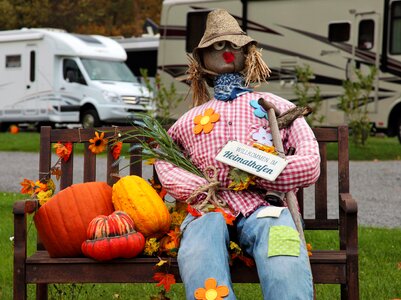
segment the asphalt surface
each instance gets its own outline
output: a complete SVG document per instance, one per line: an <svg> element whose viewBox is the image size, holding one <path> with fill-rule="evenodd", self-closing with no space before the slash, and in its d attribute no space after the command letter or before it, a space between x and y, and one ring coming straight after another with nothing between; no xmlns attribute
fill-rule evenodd
<svg viewBox="0 0 401 300"><path fill-rule="evenodd" d="M353 197L357 200L358 206L358 220L360 225L394 228L395 227L401 228L401 161L352 162L350 164L350 191ZM0 192L13 192L18 193L20 189L20 182L25 178L37 181L38 175L39 158L37 153L11 152L0 152ZM337 179L336 162L329 162L328 167L328 172L329 218L338 218ZM309 217L313 216L314 207L312 197L313 191L310 186L305 193L305 216ZM83 166L82 157L78 156L74 158L74 182L82 182ZM150 167L146 167L143 177L147 179L151 177L151 171ZM106 181L104 173L98 172L97 177L97 181ZM105 163L105 159L100 157L98 161L105 166L99 166L101 170L106 170ZM121 174L126 175L129 171L123 170ZM53 161L56 162L56 157L53 157ZM120 166L126 165L123 162Z"/></svg>

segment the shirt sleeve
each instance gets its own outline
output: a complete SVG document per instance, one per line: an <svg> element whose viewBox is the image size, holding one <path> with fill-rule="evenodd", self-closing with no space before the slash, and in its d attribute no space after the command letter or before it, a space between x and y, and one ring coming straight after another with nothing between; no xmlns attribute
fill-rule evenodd
<svg viewBox="0 0 401 300"><path fill-rule="evenodd" d="M177 200L181 201L185 201L192 193L194 191L200 187L208 183L207 180L189 172L178 167L170 163L163 161L157 161L155 164L156 172L157 170L158 177L162 185L171 196Z"/></svg>
<svg viewBox="0 0 401 300"><path fill-rule="evenodd" d="M176 166L176 165L163 161L158 160L155 164L155 168L159 179L161 184L172 197L179 201L185 201L195 190L209 182L206 179L192 173ZM170 129L168 132L171 137L179 146L181 143L179 139L180 136L179 131L178 120Z"/></svg>
<svg viewBox="0 0 401 300"><path fill-rule="evenodd" d="M295 148L295 154L286 157L288 164L281 174L277 178L274 182L269 181L259 178L256 180L256 184L267 190L271 190L281 192L288 192L300 187L306 187L316 182L320 174L320 156L318 144L312 130L307 123L304 118L297 118L287 130L287 134L285 136L284 149L291 147Z"/></svg>

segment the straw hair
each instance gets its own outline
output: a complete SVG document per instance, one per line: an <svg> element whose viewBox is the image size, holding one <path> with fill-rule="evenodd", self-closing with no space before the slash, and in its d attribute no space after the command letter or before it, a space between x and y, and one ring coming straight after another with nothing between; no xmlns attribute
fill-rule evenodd
<svg viewBox="0 0 401 300"><path fill-rule="evenodd" d="M263 61L261 51L257 50L255 45L251 44L248 48L248 53L246 57L245 63L245 67L243 71L245 78L245 85L248 86L256 82L255 88L261 85L261 83L266 82L266 80L270 75L271 71L265 62Z"/></svg>
<svg viewBox="0 0 401 300"><path fill-rule="evenodd" d="M193 94L193 107L198 106L206 102L210 99L210 95L206 85L205 76L207 75L202 71L203 69L200 65L197 60L192 57L188 55L189 63L189 67L187 72L188 74L188 79L191 83L191 87Z"/></svg>

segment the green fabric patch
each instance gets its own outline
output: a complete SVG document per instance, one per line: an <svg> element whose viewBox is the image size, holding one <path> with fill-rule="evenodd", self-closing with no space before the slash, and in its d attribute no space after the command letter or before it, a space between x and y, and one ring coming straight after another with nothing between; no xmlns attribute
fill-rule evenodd
<svg viewBox="0 0 401 300"><path fill-rule="evenodd" d="M270 229L269 238L268 257L275 256L283 255L294 256L300 256L300 239L299 234L296 230L291 227L287 226L272 226Z"/></svg>

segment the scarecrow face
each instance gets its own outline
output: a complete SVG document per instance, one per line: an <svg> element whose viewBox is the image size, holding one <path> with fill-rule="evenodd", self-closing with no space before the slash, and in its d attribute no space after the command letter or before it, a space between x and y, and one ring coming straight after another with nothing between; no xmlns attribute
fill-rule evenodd
<svg viewBox="0 0 401 300"><path fill-rule="evenodd" d="M240 72L244 69L245 65L245 55L243 49L245 47L239 47L232 43L228 41L219 41L210 46L202 50L203 62L206 69L219 74L227 73Z"/></svg>

